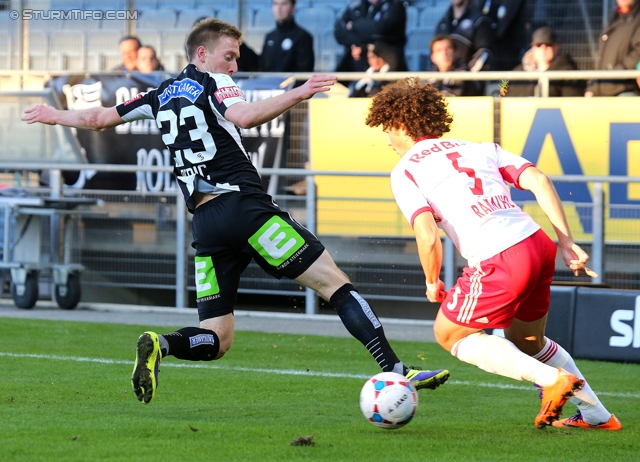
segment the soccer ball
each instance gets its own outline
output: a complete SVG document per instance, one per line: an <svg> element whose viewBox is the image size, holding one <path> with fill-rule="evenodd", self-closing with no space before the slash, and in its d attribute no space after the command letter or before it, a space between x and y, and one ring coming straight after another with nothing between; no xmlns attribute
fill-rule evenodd
<svg viewBox="0 0 640 462"><path fill-rule="evenodd" d="M418 395L416 389L407 378L400 374L392 372L384 372L371 377L364 385L360 394L360 406L364 415L372 424L381 428L392 429L400 428L411 421L417 409L418 403Z"/></svg>

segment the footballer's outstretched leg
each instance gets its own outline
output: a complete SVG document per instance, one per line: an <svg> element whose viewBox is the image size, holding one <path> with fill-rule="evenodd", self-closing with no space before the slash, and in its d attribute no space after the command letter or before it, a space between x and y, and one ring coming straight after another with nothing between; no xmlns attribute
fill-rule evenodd
<svg viewBox="0 0 640 462"><path fill-rule="evenodd" d="M544 338L545 343L541 350L532 357L550 366L563 369L573 374L577 377L582 380L582 385L574 394L569 400L578 407L578 414L562 421L565 427L597 428L602 429L620 429L622 424L606 409L590 386L570 355L563 347L547 337Z"/></svg>
<svg viewBox="0 0 640 462"><path fill-rule="evenodd" d="M136 360L134 366L132 377L132 381L133 389L139 401L148 404L154 397L158 382L159 367L161 360L160 342L157 334L153 332L145 332L138 338L136 352Z"/></svg>
<svg viewBox="0 0 640 462"><path fill-rule="evenodd" d="M170 354L178 359L193 361L211 361L220 357L220 341L218 335L213 330L193 327L185 327L177 331L162 335L152 332L145 332L139 338L137 343L136 356L132 379L133 388L139 401L147 404L154 398L158 383L159 366L162 358Z"/></svg>
<svg viewBox="0 0 640 462"><path fill-rule="evenodd" d="M446 382L450 375L449 370L422 370L418 368L405 366L397 356L386 338L383 327L372 308L359 294L353 285L347 283L338 289L330 298L330 302L335 309L345 326L352 336L361 342L375 359L384 372L395 372L405 375L417 389L434 389Z"/></svg>

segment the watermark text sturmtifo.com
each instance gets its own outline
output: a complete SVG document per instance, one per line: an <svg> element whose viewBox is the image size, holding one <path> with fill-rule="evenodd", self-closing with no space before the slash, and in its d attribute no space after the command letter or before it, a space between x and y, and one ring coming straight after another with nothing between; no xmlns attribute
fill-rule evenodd
<svg viewBox="0 0 640 462"><path fill-rule="evenodd" d="M104 11L100 10L84 10L80 9L64 10L39 10L25 9L21 11L12 10L9 15L11 19L16 20L21 18L27 20L110 20L138 20L138 10L108 10Z"/></svg>

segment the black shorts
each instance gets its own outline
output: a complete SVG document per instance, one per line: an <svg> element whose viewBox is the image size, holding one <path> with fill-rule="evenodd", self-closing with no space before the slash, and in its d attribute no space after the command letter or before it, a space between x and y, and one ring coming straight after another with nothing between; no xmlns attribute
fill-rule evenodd
<svg viewBox="0 0 640 462"><path fill-rule="evenodd" d="M223 194L198 207L194 212L192 225L193 241L192 246L196 249L195 266L195 278L199 319L203 320L225 315L233 312L241 273L253 259L269 274L279 279L283 277L295 279L307 270L322 254L324 247L316 237L275 204L271 196L265 193L232 192Z"/></svg>

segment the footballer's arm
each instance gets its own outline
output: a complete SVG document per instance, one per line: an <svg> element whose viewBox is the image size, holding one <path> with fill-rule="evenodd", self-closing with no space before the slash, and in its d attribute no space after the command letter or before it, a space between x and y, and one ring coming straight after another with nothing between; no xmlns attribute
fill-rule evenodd
<svg viewBox="0 0 640 462"><path fill-rule="evenodd" d="M524 189L532 192L535 196L538 203L549 219L555 230L561 243L569 242L573 242L572 235L561 202L553 184L546 174L543 173L534 166L530 166L521 173L518 179L519 186Z"/></svg>
<svg viewBox="0 0 640 462"><path fill-rule="evenodd" d="M439 278L442 262L442 246L437 226L435 221L431 212L423 212L416 216L413 223L413 229L415 234L418 250L419 258L424 271L427 288L426 295L431 302L438 302L444 300L444 285Z"/></svg>
<svg viewBox="0 0 640 462"><path fill-rule="evenodd" d="M310 98L317 93L329 91L331 86L336 82L337 78L329 75L313 75L305 84L273 97L248 103L243 103L235 104L226 109L225 114L225 118L241 128L252 128L263 124L275 118L302 101Z"/></svg>
<svg viewBox="0 0 640 462"><path fill-rule="evenodd" d="M573 271L576 276L582 271L593 278L598 277L597 273L584 266L590 257L574 242L561 201L553 184L546 174L543 173L535 167L532 166L525 169L520 175L518 179L519 186L524 189L529 190L534 194L538 203L548 218L557 234L560 247L565 264Z"/></svg>
<svg viewBox="0 0 640 462"><path fill-rule="evenodd" d="M82 110L59 110L47 105L39 104L25 111L21 120L26 121L29 125L37 122L50 125L61 125L83 129L103 131L113 127L125 123L118 113L115 106L110 108L98 107L90 108Z"/></svg>

